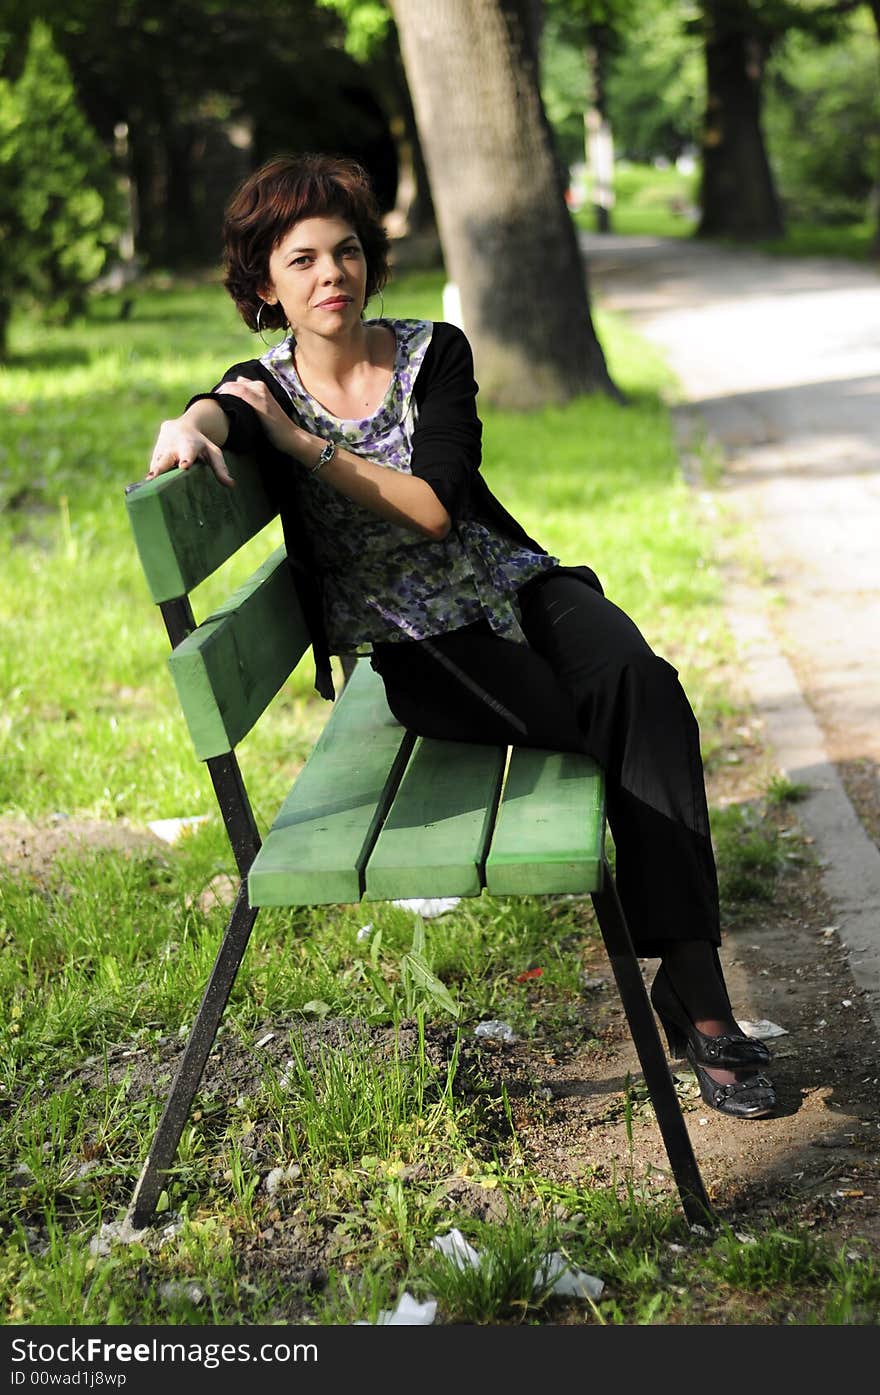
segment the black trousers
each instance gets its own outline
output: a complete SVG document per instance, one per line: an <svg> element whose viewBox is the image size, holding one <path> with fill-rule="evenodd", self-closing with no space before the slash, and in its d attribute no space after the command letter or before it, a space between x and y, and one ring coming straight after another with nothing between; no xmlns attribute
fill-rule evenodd
<svg viewBox="0 0 880 1395"><path fill-rule="evenodd" d="M578 751L593 755L605 770L608 819L615 845L617 886L637 954L646 957L662 955L665 940L698 939L721 944L717 878L711 842L697 722L674 668L653 652L630 617L605 597L589 568L558 568L526 584L518 594L526 645L501 638L483 621L425 640L375 644L372 664L383 678L390 708L399 721L423 736Z"/></svg>

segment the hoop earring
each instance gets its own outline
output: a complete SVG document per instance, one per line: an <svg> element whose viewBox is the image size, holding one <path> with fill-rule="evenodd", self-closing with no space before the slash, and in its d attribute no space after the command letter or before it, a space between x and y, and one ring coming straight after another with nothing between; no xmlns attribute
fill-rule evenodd
<svg viewBox="0 0 880 1395"><path fill-rule="evenodd" d="M261 316L266 303L261 299L259 302L259 307L256 319L256 331L263 342L267 343L261 328Z"/></svg>
<svg viewBox="0 0 880 1395"><path fill-rule="evenodd" d="M260 300L259 307L256 319L256 331L264 344L270 343L266 340L261 328L261 320L262 312L268 302ZM279 327L284 331L288 328L286 320L284 325Z"/></svg>

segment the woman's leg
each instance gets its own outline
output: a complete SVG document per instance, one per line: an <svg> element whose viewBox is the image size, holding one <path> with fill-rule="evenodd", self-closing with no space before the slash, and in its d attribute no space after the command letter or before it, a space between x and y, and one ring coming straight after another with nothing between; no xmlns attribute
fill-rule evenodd
<svg viewBox="0 0 880 1395"><path fill-rule="evenodd" d="M719 958L720 912L697 723L674 669L652 651L632 621L620 609L575 578L557 573L525 589L522 598L523 627L531 645L546 658L574 700L586 746L605 768L609 822L615 842L618 889L637 952L663 959L651 997L672 1041L684 1042L707 1102L727 1112L753 1118L770 1112L775 1102L771 1084L754 1072L770 1058L763 1044L745 1039L734 1017Z"/></svg>
<svg viewBox="0 0 880 1395"><path fill-rule="evenodd" d="M484 621L430 640L377 647L373 665L383 674L391 708L402 722L425 735L449 739L503 742L585 751L596 756L605 769L609 820L615 842L618 887L637 954L662 958L671 983L699 1031L712 1035L737 1033L715 946L720 942L718 898L696 721L673 668L653 653L629 616L577 578L558 572L522 589L522 619L529 646L518 645L495 635Z"/></svg>
<svg viewBox="0 0 880 1395"><path fill-rule="evenodd" d="M615 843L618 888L637 951L644 956L656 956L672 941L706 941L710 947L721 943L717 880L711 842L697 723L674 668L654 654L632 620L610 601L571 576L555 574L523 590L522 624L531 646L545 658L574 702L585 745L605 769L609 822Z"/></svg>
<svg viewBox="0 0 880 1395"><path fill-rule="evenodd" d="M660 946L674 939L720 942L717 884L711 846L696 723L673 668L654 655L632 621L620 609L577 579L556 574L523 590L522 619L529 646L498 637L484 621L428 640L376 646L375 665L384 677L390 705L400 721L423 734L448 739L502 742L584 751L595 756L605 770L609 818L616 849L618 887L636 950L643 956L660 954Z"/></svg>

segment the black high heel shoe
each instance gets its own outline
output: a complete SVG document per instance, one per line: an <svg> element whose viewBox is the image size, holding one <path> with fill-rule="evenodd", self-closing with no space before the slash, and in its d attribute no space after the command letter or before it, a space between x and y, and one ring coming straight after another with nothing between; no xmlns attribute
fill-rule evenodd
<svg viewBox="0 0 880 1395"><path fill-rule="evenodd" d="M765 1066L770 1062L770 1052L764 1043L741 1032L718 1036L706 1036L697 1029L676 992L662 963L653 982L650 994L651 1002L665 1032L671 1056L676 1059L687 1056L695 1068L702 1066L736 1069Z"/></svg>
<svg viewBox="0 0 880 1395"><path fill-rule="evenodd" d="M763 1118L771 1114L775 1108L777 1100L772 1081L759 1072L740 1081L724 1084L715 1080L694 1057L692 1049L689 1043L686 1054L694 1070L703 1100L721 1113L738 1118Z"/></svg>

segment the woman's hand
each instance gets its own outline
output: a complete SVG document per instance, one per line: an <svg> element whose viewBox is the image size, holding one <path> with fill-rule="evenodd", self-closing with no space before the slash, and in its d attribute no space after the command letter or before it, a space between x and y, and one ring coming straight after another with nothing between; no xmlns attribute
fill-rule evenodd
<svg viewBox="0 0 880 1395"><path fill-rule="evenodd" d="M153 449L149 470L146 476L148 480L174 468L187 469L199 459L210 465L218 481L227 486L234 486L234 481L227 468L223 454L219 446L189 421L185 413L182 417L163 422Z"/></svg>
<svg viewBox="0 0 880 1395"><path fill-rule="evenodd" d="M275 448L297 458L298 447L302 445L298 433L306 443L310 438L285 413L264 383L240 376L233 381L221 384L217 390L218 394L232 395L249 404L257 413L266 436Z"/></svg>

